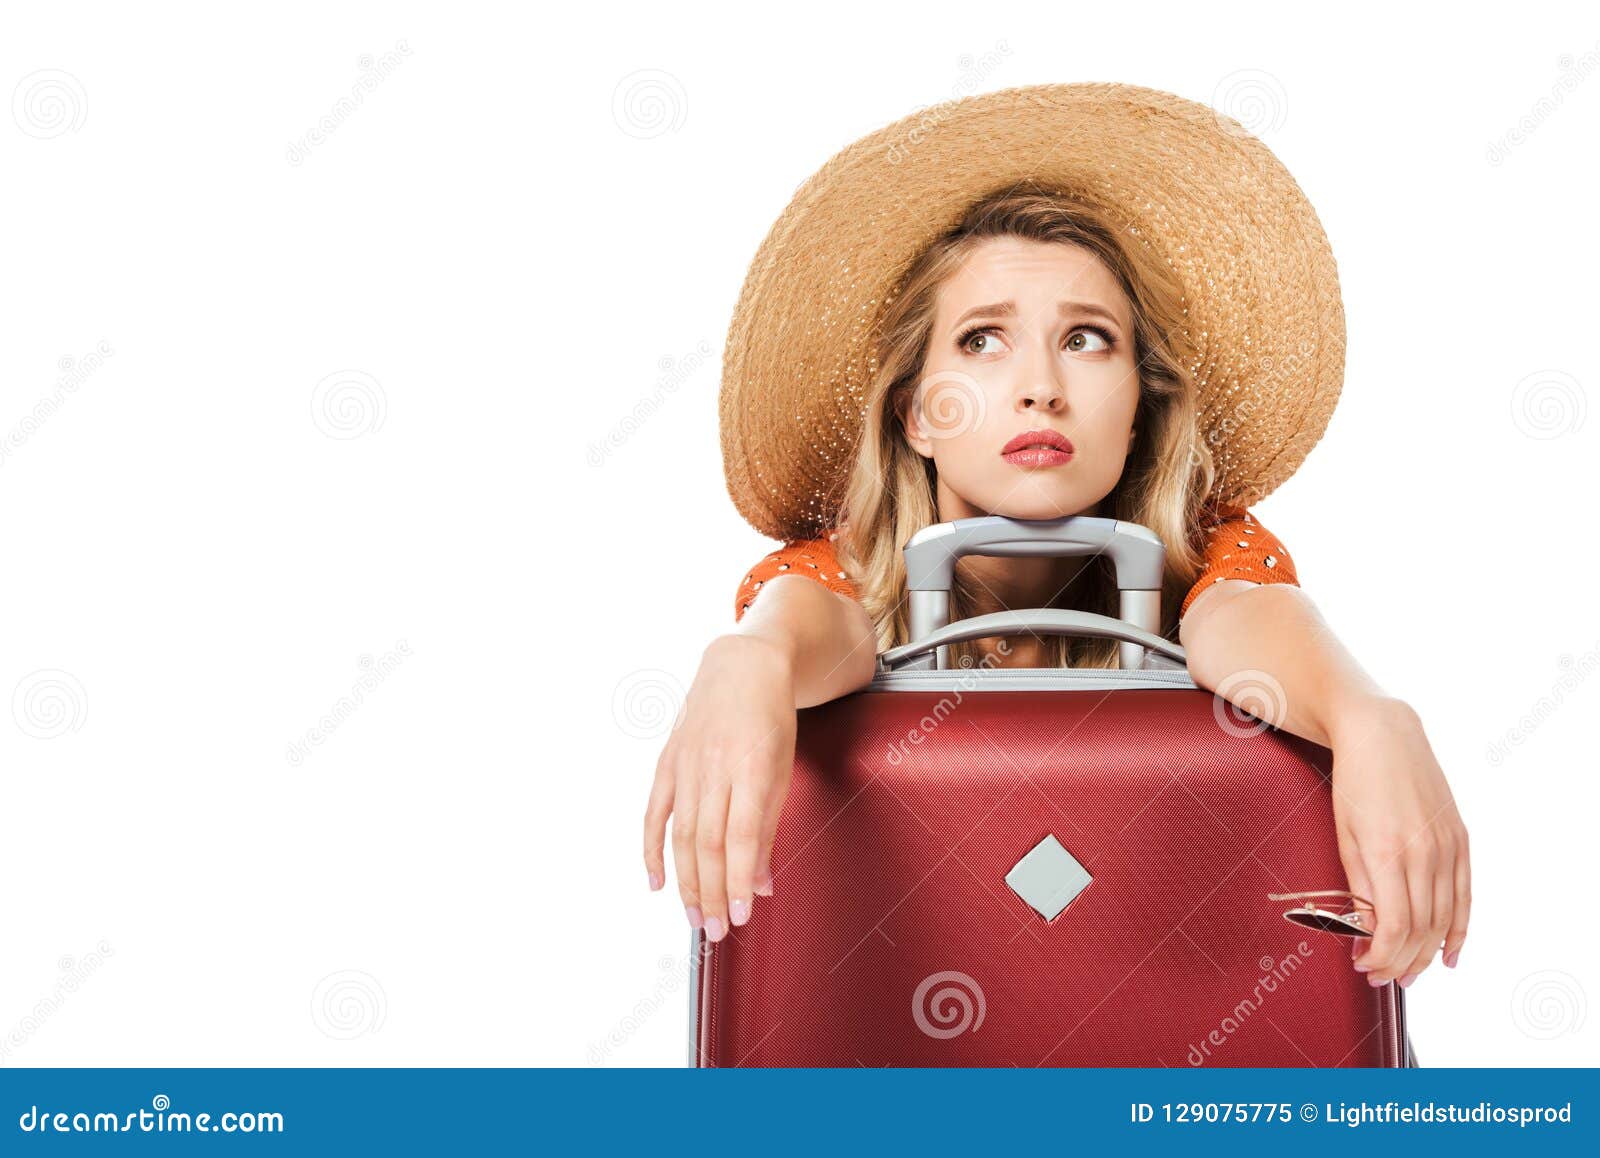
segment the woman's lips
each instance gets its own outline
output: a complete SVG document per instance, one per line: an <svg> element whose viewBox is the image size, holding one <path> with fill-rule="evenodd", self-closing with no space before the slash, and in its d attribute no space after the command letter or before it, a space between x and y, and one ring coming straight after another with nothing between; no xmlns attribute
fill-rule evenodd
<svg viewBox="0 0 1600 1158"><path fill-rule="evenodd" d="M1060 465L1070 462L1073 456L1070 452L1066 452L1053 447L1031 446L1001 456L1008 462L1019 467L1046 467Z"/></svg>
<svg viewBox="0 0 1600 1158"><path fill-rule="evenodd" d="M1002 450L1002 457L1011 464L1021 467L1047 467L1065 464L1071 460L1075 449L1071 441L1061 434L1051 430L1042 429L1022 433L1013 437Z"/></svg>

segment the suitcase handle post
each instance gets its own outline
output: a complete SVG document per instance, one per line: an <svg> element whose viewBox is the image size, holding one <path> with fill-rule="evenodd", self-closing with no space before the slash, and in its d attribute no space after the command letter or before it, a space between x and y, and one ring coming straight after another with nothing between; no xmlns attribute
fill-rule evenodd
<svg viewBox="0 0 1600 1158"><path fill-rule="evenodd" d="M1160 601L1166 549L1157 535L1142 525L1102 517L1070 516L1047 520L1023 520L995 514L930 525L914 534L904 546L912 642L921 642L949 623L950 597L956 561L967 554L1004 557L1097 555L1104 552L1113 559L1120 596L1120 618L1153 635L1160 632ZM1124 640L1119 650L1119 666L1127 670L1144 666L1145 646ZM942 643L931 656L907 666L948 668L948 647Z"/></svg>

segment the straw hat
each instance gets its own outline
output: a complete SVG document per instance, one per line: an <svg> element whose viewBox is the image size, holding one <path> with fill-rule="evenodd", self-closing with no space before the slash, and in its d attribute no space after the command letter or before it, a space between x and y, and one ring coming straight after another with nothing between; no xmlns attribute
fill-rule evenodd
<svg viewBox="0 0 1600 1158"><path fill-rule="evenodd" d="M754 256L729 328L720 398L721 441L727 485L738 510L759 532L779 540L812 537L835 523L861 425L882 310L915 256L959 221L968 205L994 190L1013 186L1068 190L1111 211L1128 228L1122 242L1147 244L1176 270L1184 288L1202 429L1218 470L1211 498L1248 505L1268 495L1298 467L1326 428L1342 385L1346 333L1334 258L1314 209L1280 161L1234 119L1172 94L1125 84L1077 83L1010 88L925 109L864 137L837 154L800 187Z"/></svg>

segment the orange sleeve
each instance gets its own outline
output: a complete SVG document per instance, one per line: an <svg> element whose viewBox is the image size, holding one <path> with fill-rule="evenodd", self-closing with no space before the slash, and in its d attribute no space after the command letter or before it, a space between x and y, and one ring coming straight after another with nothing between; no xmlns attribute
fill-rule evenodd
<svg viewBox="0 0 1600 1158"><path fill-rule="evenodd" d="M735 600L735 621L739 620L767 582L782 574L796 574L816 579L830 590L859 600L857 589L838 561L833 545L837 532L831 532L827 537L813 540L800 540L788 542L755 565L740 584Z"/></svg>
<svg viewBox="0 0 1600 1158"><path fill-rule="evenodd" d="M1225 579L1240 579L1262 584L1275 583L1299 584L1294 564L1281 542L1245 509L1232 506L1218 506L1215 519L1209 522L1202 570L1183 602L1179 612L1180 618L1203 590Z"/></svg>

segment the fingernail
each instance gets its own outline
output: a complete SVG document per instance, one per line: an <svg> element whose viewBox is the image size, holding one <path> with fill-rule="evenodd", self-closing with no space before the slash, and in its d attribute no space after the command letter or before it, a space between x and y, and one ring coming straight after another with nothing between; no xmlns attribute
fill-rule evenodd
<svg viewBox="0 0 1600 1158"><path fill-rule="evenodd" d="M1363 973L1370 971L1371 967L1370 965L1357 962L1352 967L1357 971Z"/></svg>
<svg viewBox="0 0 1600 1158"><path fill-rule="evenodd" d="M1444 959L1444 964L1448 967L1455 968L1459 957L1459 949L1446 955Z"/></svg>
<svg viewBox="0 0 1600 1158"><path fill-rule="evenodd" d="M700 908L696 905L689 905L685 907L688 921L693 929L702 929L704 922Z"/></svg>
<svg viewBox="0 0 1600 1158"><path fill-rule="evenodd" d="M708 939L713 942L720 941L725 933L725 928L719 918L712 916L705 921L705 932Z"/></svg>
<svg viewBox="0 0 1600 1158"><path fill-rule="evenodd" d="M730 922L734 926L741 926L748 921L750 914L750 903L742 899L735 899L730 902L729 911Z"/></svg>
<svg viewBox="0 0 1600 1158"><path fill-rule="evenodd" d="M1380 987L1387 983L1376 976L1368 976L1369 986L1376 987Z"/></svg>
<svg viewBox="0 0 1600 1158"><path fill-rule="evenodd" d="M773 878L769 870L762 870L754 890L758 896L773 896Z"/></svg>
<svg viewBox="0 0 1600 1158"><path fill-rule="evenodd" d="M1403 988L1409 987L1416 979L1418 975L1414 973L1404 975L1399 980L1399 985Z"/></svg>
<svg viewBox="0 0 1600 1158"><path fill-rule="evenodd" d="M658 890L663 887L664 881L663 876L659 873L652 870L648 873L649 888L653 891Z"/></svg>

